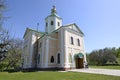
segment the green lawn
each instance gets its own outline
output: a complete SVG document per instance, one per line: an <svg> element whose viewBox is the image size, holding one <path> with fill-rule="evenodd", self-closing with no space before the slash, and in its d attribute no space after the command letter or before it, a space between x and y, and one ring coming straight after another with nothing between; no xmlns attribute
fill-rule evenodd
<svg viewBox="0 0 120 80"><path fill-rule="evenodd" d="M47 72L23 72L25 73L21 72L10 73L6 72L0 72L0 80L120 80L120 76L111 76L96 74L89 74L85 73L71 72L61 72L53 71L49 71Z"/></svg>
<svg viewBox="0 0 120 80"><path fill-rule="evenodd" d="M89 68L96 68L109 69L120 69L120 66L89 66Z"/></svg>

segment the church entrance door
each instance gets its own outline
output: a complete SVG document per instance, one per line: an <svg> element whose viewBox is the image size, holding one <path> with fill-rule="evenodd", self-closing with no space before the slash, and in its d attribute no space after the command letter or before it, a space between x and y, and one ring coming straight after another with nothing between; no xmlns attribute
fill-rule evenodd
<svg viewBox="0 0 120 80"><path fill-rule="evenodd" d="M77 53L79 54L75 54L75 58L76 66L77 69L82 68L84 67L83 60L84 62L84 57L83 53Z"/></svg>
<svg viewBox="0 0 120 80"><path fill-rule="evenodd" d="M76 58L76 68L79 69L79 68L83 68L83 58Z"/></svg>

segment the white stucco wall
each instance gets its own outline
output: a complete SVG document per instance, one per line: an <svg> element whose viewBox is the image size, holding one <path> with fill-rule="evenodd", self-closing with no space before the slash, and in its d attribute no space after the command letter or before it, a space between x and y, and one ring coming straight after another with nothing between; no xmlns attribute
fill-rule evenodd
<svg viewBox="0 0 120 80"><path fill-rule="evenodd" d="M68 30L64 30L64 52L66 57L65 58L65 68L70 68L71 67L75 68L75 62L74 55L80 53L80 52L83 53L84 57L84 61L86 61L86 55L84 49L84 40L83 36L73 33ZM70 53L72 56L72 63L69 62L69 57ZM70 38L72 35L74 44L72 45L70 41L71 41ZM80 46L77 45L77 39L81 40L80 41Z"/></svg>

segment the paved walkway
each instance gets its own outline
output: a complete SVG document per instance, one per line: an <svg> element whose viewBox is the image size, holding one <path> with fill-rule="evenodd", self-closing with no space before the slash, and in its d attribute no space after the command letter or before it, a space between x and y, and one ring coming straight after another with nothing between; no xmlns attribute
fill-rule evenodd
<svg viewBox="0 0 120 80"><path fill-rule="evenodd" d="M100 74L109 75L116 76L120 76L120 70L107 69L96 69L91 68L87 69L75 69L69 70L67 71L78 72L83 72L87 73Z"/></svg>

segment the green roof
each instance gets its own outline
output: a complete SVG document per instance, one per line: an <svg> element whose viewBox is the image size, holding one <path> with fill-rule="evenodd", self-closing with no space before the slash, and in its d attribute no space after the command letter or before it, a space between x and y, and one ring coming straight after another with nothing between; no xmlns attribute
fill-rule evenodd
<svg viewBox="0 0 120 80"><path fill-rule="evenodd" d="M25 33L23 37L25 37L25 36L28 30L29 31L35 32L41 35L42 34L43 35L47 33L43 32L42 32L35 30L28 28L27 27Z"/></svg>
<svg viewBox="0 0 120 80"><path fill-rule="evenodd" d="M76 27L79 31L79 33L81 33L84 37L84 34L80 29L74 22L73 24L69 24L64 26L62 26L59 28L51 32L52 33L56 32L62 28L69 27L71 25L75 25ZM23 37L26 35L27 31L32 31L37 33L41 35L42 33L42 37L48 34L47 32L42 32L28 28L27 28Z"/></svg>
<svg viewBox="0 0 120 80"><path fill-rule="evenodd" d="M60 19L63 19L61 17L56 14L52 14L48 16L44 19L47 19L49 17L56 17Z"/></svg>
<svg viewBox="0 0 120 80"><path fill-rule="evenodd" d="M84 57L83 53L77 53L79 54L75 54L74 57L77 58L83 58Z"/></svg>
<svg viewBox="0 0 120 80"><path fill-rule="evenodd" d="M42 32L35 30L28 28L27 29L34 32L36 32L42 34L46 33L44 32Z"/></svg>

